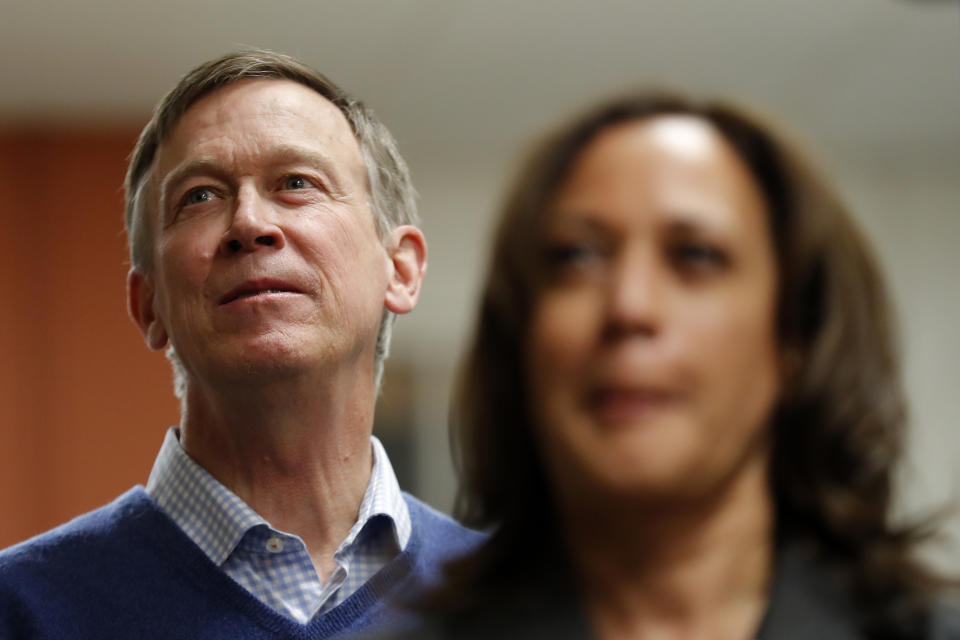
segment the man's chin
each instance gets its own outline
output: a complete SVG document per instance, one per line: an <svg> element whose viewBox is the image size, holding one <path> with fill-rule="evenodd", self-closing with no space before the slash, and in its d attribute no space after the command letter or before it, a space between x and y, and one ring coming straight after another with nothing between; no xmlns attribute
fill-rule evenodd
<svg viewBox="0 0 960 640"><path fill-rule="evenodd" d="M210 355L198 369L200 379L225 381L232 385L261 384L293 378L306 373L317 366L311 358L301 350L278 344L241 344L218 350Z"/></svg>

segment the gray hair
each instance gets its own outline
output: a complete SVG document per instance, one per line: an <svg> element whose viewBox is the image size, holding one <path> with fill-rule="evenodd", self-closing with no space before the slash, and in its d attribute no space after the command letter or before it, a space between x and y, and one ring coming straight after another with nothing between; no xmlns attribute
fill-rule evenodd
<svg viewBox="0 0 960 640"><path fill-rule="evenodd" d="M311 88L335 105L347 119L359 144L367 170L369 202L381 240L386 241L391 231L401 225L418 223L416 193L406 164L391 133L362 102L352 97L322 74L291 57L267 50L251 49L230 53L202 64L185 75L180 81L157 105L150 120L143 130L131 156L125 180L125 224L132 267L147 275L153 268L153 234L145 192L158 146L167 140L185 112L198 100L218 89L246 79L262 78L291 80ZM395 314L384 309L375 349L374 372L375 387L379 389L384 363L388 353ZM182 364L171 346L166 353L174 368L174 390L178 398L184 399L186 379Z"/></svg>

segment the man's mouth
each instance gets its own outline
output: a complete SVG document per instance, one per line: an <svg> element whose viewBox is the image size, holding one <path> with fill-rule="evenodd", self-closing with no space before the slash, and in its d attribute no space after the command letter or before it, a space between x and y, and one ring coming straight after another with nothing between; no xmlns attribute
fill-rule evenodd
<svg viewBox="0 0 960 640"><path fill-rule="evenodd" d="M298 294L303 292L289 284L273 281L269 282L263 281L252 281L246 282L231 290L220 299L219 305L225 305L238 300L274 294L280 294L287 293Z"/></svg>

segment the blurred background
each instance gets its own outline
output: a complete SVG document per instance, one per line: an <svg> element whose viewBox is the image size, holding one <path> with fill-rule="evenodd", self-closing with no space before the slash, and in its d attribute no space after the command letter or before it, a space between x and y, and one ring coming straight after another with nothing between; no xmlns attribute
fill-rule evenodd
<svg viewBox="0 0 960 640"><path fill-rule="evenodd" d="M0 291L0 547L16 542L110 500L133 484L145 482L165 429L179 419L166 359L147 350L125 311L126 248L122 228L122 180L128 154L154 103L193 65L245 44L276 49L300 57L367 102L396 134L418 186L430 267L420 306L398 322L376 425L405 487L442 509L451 508L455 487L448 452L446 424L449 389L471 324L499 194L533 135L600 98L628 88L653 84L734 98L788 125L840 187L880 254L900 313L906 378L913 413L909 461L901 473L900 513L917 514L960 496L960 433L956 400L960 374L960 288L956 249L960 242L960 4L955 0L674 0L619 1L275 0L269 4L242 0L94 0L70 2L0 0ZM947 541L929 552L936 562L960 570L960 518L949 520Z"/></svg>

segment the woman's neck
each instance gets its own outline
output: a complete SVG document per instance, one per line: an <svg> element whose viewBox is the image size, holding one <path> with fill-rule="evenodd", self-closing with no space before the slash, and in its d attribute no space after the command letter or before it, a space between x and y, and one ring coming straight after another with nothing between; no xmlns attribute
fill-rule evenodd
<svg viewBox="0 0 960 640"><path fill-rule="evenodd" d="M596 500L584 509L570 508L564 510L569 548L588 612L599 636L605 640L679 638L700 638L746 640L754 637L766 608L773 563L773 510L765 464L757 464L745 470L724 490L705 499L652 507L627 500L613 500L600 505Z"/></svg>

